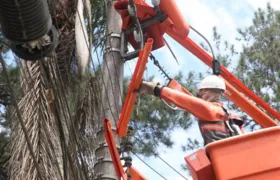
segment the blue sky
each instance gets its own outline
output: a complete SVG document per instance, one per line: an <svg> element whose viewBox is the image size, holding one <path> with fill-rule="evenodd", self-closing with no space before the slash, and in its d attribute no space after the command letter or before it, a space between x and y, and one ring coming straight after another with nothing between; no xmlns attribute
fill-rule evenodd
<svg viewBox="0 0 280 180"><path fill-rule="evenodd" d="M240 50L241 46L234 41L237 35L237 28L243 28L250 25L254 15L254 11L258 8L265 8L267 3L269 1L274 9L280 10L280 0L220 0L175 0L181 11L184 16L185 20L199 31L212 43L212 30L213 26L216 26L223 39L235 44ZM167 48L162 48L154 52L155 56L171 75L176 74L179 70L187 73L190 71L196 71L205 72L208 68L207 66L175 42L171 38L167 37L167 39L178 59L180 65L177 65L171 54ZM184 157L192 152L181 152L181 144L185 143L188 137L197 139L202 141L196 122L187 132L186 132L179 129L174 132L171 136L175 143L174 147L172 149L168 149L161 147L159 148L161 157L189 178L187 179L192 179L187 173L180 169L180 165L184 163ZM169 180L184 180L180 176L158 159L154 158L144 158L145 161L163 175ZM163 179L155 173L135 157L133 160L133 165L149 179ZM164 82L161 76L156 71L156 69L150 61L147 67L146 75L155 75L158 81ZM125 64L125 75L131 75L134 69L135 60ZM202 39L192 32L188 35L197 43L203 42Z"/></svg>

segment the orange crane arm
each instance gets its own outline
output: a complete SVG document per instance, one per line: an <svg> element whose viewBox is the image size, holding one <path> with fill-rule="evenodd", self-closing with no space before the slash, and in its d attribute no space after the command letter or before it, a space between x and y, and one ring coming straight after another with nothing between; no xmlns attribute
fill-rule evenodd
<svg viewBox="0 0 280 180"><path fill-rule="evenodd" d="M119 155L114 139L114 137L111 128L111 124L109 120L105 118L104 121L104 133L106 141L108 145L109 150L114 166L118 179L118 180L122 180L120 179L123 178L123 180L127 180L127 176L124 171Z"/></svg>
<svg viewBox="0 0 280 180"><path fill-rule="evenodd" d="M154 27L147 27L147 37L154 38L155 42L156 48L154 46L153 50L157 49L165 45L158 42L162 42L162 37L165 32L207 65L212 68L212 64L213 58L205 51L188 37L187 36L189 32L189 25L185 21L176 4L175 0L160 0L160 10L168 16L163 22L159 22L152 25ZM249 107L251 103L245 103L246 105L243 104L241 100L246 99L239 92L241 92L257 104L264 110L275 118L280 120L280 114L271 107L247 87L223 66L221 66L221 75L228 83L227 87L229 94L235 94L235 96L230 95L230 99L238 106L261 125L263 127L268 127L277 125L277 123L272 121L273 119L264 114L259 111L262 111L255 106ZM137 6L139 6L138 11L137 17L143 21L150 17L154 16L155 12L142 0L134 0ZM129 21L129 15L127 12L127 2L118 2L118 10L125 11L127 16L125 21L124 16L122 16L124 23ZM126 23L122 30L124 30L131 27ZM239 90L236 94L235 90ZM183 27L179 30L178 27Z"/></svg>
<svg viewBox="0 0 280 180"><path fill-rule="evenodd" d="M229 99L231 100L245 112L261 125L263 127L268 127L275 126L278 124L272 120L269 116L263 113L260 113L261 110L259 109L251 103L246 105L247 106L253 106L250 108L244 108L244 104L243 103L240 99L245 100L245 98L240 93L236 91L236 89L244 94L255 102L259 105L270 114L272 115L279 120L280 120L280 114L272 108L265 102L259 97L255 94L247 87L241 82L233 75L223 66L221 66L221 71L222 71L221 75L227 82L227 87L228 94L235 94L235 96L231 95ZM187 49L201 60L210 67L212 67L212 57L190 39L188 37L185 39L181 39L177 34L172 32L173 31L166 32L179 43ZM263 114L260 118L259 114Z"/></svg>
<svg viewBox="0 0 280 180"><path fill-rule="evenodd" d="M128 169L127 168L126 172L124 171L116 145L111 127L111 124L109 120L105 118L104 121L104 128L105 132L104 133L106 141L108 145L109 150L114 166L118 179L119 180L127 180L127 175L126 173ZM129 169L129 172L131 176L131 180L148 180L136 169L132 165Z"/></svg>
<svg viewBox="0 0 280 180"><path fill-rule="evenodd" d="M148 39L148 40L144 47L140 52L138 60L133 74L132 78L124 104L124 106L121 113L120 119L117 126L117 133L119 137L120 138L124 136L126 136L130 117L133 110L135 100L137 95L132 91L139 89L142 79L146 65L148 58L152 48L153 41L152 39Z"/></svg>

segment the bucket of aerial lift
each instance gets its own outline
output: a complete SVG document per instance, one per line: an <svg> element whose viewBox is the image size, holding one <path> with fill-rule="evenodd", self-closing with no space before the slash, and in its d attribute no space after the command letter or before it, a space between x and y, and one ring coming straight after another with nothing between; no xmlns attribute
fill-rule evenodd
<svg viewBox="0 0 280 180"><path fill-rule="evenodd" d="M268 128L254 132L233 137L225 139L208 144L205 148L205 150L212 164L215 175L217 180L231 180L235 179L242 180L280 180L280 155L279 151L280 147L280 126Z"/></svg>
<svg viewBox="0 0 280 180"><path fill-rule="evenodd" d="M193 180L215 180L215 178L213 170L211 163L206 154L204 150L205 149L199 149L199 150L185 157L185 160L193 178Z"/></svg>
<svg viewBox="0 0 280 180"><path fill-rule="evenodd" d="M135 167L132 166L129 168L129 172L131 176L131 180L148 180L145 176L138 171ZM128 170L127 168L127 171L125 172L129 173L127 172Z"/></svg>

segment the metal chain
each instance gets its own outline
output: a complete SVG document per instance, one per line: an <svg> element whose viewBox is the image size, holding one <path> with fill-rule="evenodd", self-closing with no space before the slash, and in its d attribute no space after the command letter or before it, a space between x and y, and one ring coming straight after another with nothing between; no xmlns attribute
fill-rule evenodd
<svg viewBox="0 0 280 180"><path fill-rule="evenodd" d="M160 64L156 59L153 54L149 54L151 55L149 56L152 61L153 61L155 66L157 66L162 75L168 80L170 81L172 79L166 71Z"/></svg>

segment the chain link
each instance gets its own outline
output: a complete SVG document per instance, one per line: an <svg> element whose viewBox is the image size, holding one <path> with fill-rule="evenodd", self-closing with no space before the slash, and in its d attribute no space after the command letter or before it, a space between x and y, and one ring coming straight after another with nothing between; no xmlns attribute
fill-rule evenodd
<svg viewBox="0 0 280 180"><path fill-rule="evenodd" d="M162 75L168 80L170 81L172 79L168 74L164 68L160 65L159 61L155 58L153 54L149 54L151 55L149 56L152 61L153 61L155 66L157 66Z"/></svg>

